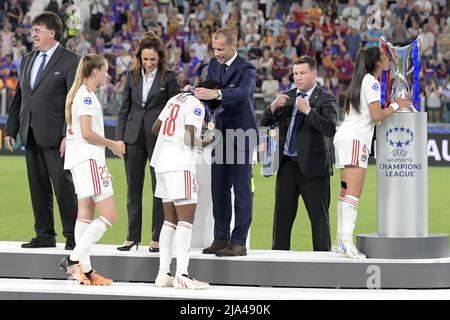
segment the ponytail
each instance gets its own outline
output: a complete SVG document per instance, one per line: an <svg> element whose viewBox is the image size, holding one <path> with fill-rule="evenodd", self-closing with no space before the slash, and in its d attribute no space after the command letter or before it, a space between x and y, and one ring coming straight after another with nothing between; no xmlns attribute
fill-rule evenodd
<svg viewBox="0 0 450 320"><path fill-rule="evenodd" d="M380 49L377 47L371 47L366 49L360 49L356 57L355 68L354 73L348 88L345 95L345 100L344 109L347 114L350 110L350 104L356 113L360 113L360 103L361 87L364 76L368 73L373 73L377 67L377 63L380 61L381 57Z"/></svg>
<svg viewBox="0 0 450 320"><path fill-rule="evenodd" d="M71 88L68 93L66 100L65 115L67 125L69 128L72 124L72 108L73 100L77 92L83 83L84 83L85 79L83 75L83 71L85 68L85 57L83 57L78 65L75 78Z"/></svg>
<svg viewBox="0 0 450 320"><path fill-rule="evenodd" d="M65 115L67 125L69 128L72 124L72 107L74 98L76 94L79 89L84 83L87 78L91 75L94 69L100 70L107 62L105 58L101 55L95 54L89 54L81 58L80 62L77 69L74 81L71 88L68 93L66 100Z"/></svg>

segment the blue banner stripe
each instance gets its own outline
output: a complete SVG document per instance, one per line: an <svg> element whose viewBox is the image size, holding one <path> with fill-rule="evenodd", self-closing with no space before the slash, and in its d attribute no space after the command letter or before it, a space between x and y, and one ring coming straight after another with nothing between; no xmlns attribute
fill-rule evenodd
<svg viewBox="0 0 450 320"><path fill-rule="evenodd" d="M418 42L416 39L413 43L412 53L413 65L414 69L413 74L413 97L412 101L414 108L418 111L420 111L420 107L419 86L419 76L420 68L418 52Z"/></svg>
<svg viewBox="0 0 450 320"><path fill-rule="evenodd" d="M381 91L381 108L384 109L384 107L386 96L386 84L387 72L385 71L382 72Z"/></svg>

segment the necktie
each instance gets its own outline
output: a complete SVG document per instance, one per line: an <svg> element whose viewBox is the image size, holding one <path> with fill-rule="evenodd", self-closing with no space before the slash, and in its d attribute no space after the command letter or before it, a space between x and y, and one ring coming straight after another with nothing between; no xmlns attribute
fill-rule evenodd
<svg viewBox="0 0 450 320"><path fill-rule="evenodd" d="M37 73L34 81L33 88L35 87L41 75L45 65L46 61L47 54L46 56L45 52L42 56L42 60Z"/></svg>
<svg viewBox="0 0 450 320"><path fill-rule="evenodd" d="M301 113L297 110L292 131L291 132L288 148L289 153L291 154L295 154L296 152L296 148L297 130L299 127L305 116L303 113ZM297 93L297 97L303 97L301 98L307 97L305 93L298 92L300 93ZM294 104L294 108L296 108L295 103Z"/></svg>
<svg viewBox="0 0 450 320"><path fill-rule="evenodd" d="M228 66L224 63L222 64L221 65L221 69L220 82L223 83L224 78L226 70L227 70Z"/></svg>

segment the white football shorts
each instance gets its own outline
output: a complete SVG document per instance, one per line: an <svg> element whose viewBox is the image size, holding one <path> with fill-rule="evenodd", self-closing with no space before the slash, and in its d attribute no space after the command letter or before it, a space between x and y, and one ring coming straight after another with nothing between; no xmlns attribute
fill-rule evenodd
<svg viewBox="0 0 450 320"><path fill-rule="evenodd" d="M91 198L96 202L98 202L114 194L113 193L112 178L106 166L99 164L96 160L90 159L81 163L70 170L71 172L76 192L78 199Z"/></svg>
<svg viewBox="0 0 450 320"><path fill-rule="evenodd" d="M176 205L192 204L197 203L198 187L195 174L189 171L170 171L172 172L156 173L157 183L156 184L155 197L161 198L163 203L172 202Z"/></svg>
<svg viewBox="0 0 450 320"><path fill-rule="evenodd" d="M334 143L336 163L336 168L343 168L347 165L355 166L363 168L367 168L369 155L369 151L367 145L361 141L356 139L351 140L345 140L339 141Z"/></svg>

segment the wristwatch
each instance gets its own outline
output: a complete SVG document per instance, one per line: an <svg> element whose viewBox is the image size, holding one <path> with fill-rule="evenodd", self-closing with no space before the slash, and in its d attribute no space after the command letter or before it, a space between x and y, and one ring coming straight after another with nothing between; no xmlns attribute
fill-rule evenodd
<svg viewBox="0 0 450 320"><path fill-rule="evenodd" d="M221 100L222 99L222 95L221 90L216 90L218 91L218 95L217 100Z"/></svg>

